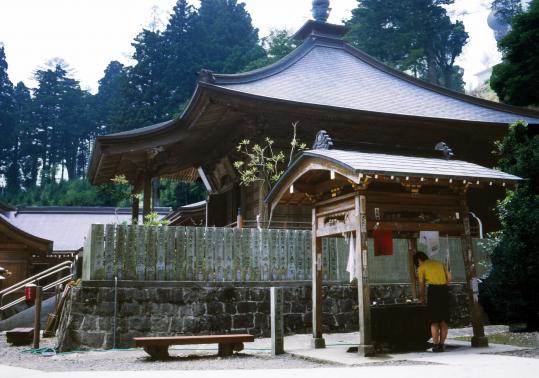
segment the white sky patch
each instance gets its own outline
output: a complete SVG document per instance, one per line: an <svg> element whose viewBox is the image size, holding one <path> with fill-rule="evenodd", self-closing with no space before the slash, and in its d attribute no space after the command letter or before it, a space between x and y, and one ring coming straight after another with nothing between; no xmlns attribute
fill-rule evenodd
<svg viewBox="0 0 539 378"><path fill-rule="evenodd" d="M104 70L110 61L117 60L125 64L131 64L132 42L135 36L152 22L154 6L159 8L164 24L177 0L1 0L0 5L0 41L4 44L8 62L10 79L15 83L22 81L34 88L33 72L51 59L58 57L66 61L73 70L73 76L81 82L82 87L95 92ZM499 59L493 34L485 22L489 11L485 6L490 0L457 0L452 9L457 9L458 18L464 20L466 28L470 35L470 41L458 63L465 68L465 81L470 84L474 79L474 75ZM252 17L254 26L259 28L261 37L267 35L271 28L298 30L311 16L311 0L244 0L247 9ZM332 11L328 22L337 23L350 17L351 10L356 7L357 0L331 0ZM198 7L198 1L194 0L190 2ZM468 13L459 16L464 10Z"/></svg>

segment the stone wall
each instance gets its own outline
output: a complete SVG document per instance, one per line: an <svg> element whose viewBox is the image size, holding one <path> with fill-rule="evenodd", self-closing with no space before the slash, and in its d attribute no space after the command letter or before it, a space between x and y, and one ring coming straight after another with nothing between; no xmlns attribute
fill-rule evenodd
<svg viewBox="0 0 539 378"><path fill-rule="evenodd" d="M218 286L201 286L193 283L177 282L166 282L162 287L148 286L155 283L122 281L117 290L116 327L116 348L132 347L132 337L182 334L245 333L270 337L270 286L263 283L253 283L249 286L239 287L224 283ZM58 333L59 349L63 351L85 348L113 348L114 288L107 282L97 282L93 281L73 289L64 309ZM323 287L323 332L349 332L358 330L357 287L339 283ZM274 286L284 286L284 324L286 334L311 332L312 319L311 286L306 282L274 284ZM409 285L380 285L372 287L372 298L389 302L393 301L403 302L409 295ZM452 290L456 295L458 306L453 306L455 324L467 324L469 320L467 309L463 308L462 289L455 285Z"/></svg>

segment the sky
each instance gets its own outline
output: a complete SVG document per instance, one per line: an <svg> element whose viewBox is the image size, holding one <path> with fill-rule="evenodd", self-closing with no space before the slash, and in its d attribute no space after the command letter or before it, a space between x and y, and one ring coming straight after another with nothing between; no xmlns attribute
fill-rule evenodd
<svg viewBox="0 0 539 378"><path fill-rule="evenodd" d="M117 60L125 64L131 64L132 42L136 35L155 20L160 20L162 26L166 24L167 17L177 0L0 0L0 41L4 46L9 66L8 73L13 84L22 81L29 87L35 86L32 76L36 69L46 67L46 63L56 58L62 58L71 68L73 77L80 81L83 88L96 92L99 80L110 61ZM487 68L500 60L493 34L486 24L489 0L456 0L450 10L453 17L463 20L471 39L457 63L465 68L465 80L468 86L474 85L474 74ZM243 0L261 37L267 35L271 28L286 28L293 32L299 29L311 16L311 0ZM351 11L357 4L357 0L331 0L332 11L328 22L339 23L350 17ZM198 6L198 0L191 0L192 5Z"/></svg>

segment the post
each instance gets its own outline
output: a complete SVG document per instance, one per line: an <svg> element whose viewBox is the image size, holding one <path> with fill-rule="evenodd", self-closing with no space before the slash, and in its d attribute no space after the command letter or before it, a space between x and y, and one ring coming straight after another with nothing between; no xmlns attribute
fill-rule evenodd
<svg viewBox="0 0 539 378"><path fill-rule="evenodd" d="M359 195L355 197L356 231L356 261L361 263L356 263L356 276L358 279L358 294L359 316L360 338L360 344L358 347L358 353L362 356L372 356L376 353L372 344L371 327L370 300L370 291L368 279L368 250L367 229L366 206L366 199L365 195Z"/></svg>
<svg viewBox="0 0 539 378"><path fill-rule="evenodd" d="M414 235L414 237L408 240L408 261L409 273L411 285L411 293L414 300L418 298L417 293L417 281L413 259L414 254L417 252L417 240Z"/></svg>
<svg viewBox="0 0 539 378"><path fill-rule="evenodd" d="M40 344L41 317L42 299L42 286L36 286L36 292L35 309L34 326L33 349L38 349Z"/></svg>
<svg viewBox="0 0 539 378"><path fill-rule="evenodd" d="M242 229L243 227L243 217L241 212L241 208L238 208L237 211L237 219L236 226L238 229Z"/></svg>
<svg viewBox="0 0 539 378"><path fill-rule="evenodd" d="M470 308L470 312L472 319L473 336L471 342L472 347L488 347L488 339L485 335L481 307L478 301L477 285L473 285L476 280L476 272L473 255L469 218L468 216L469 212L465 196L461 196L461 207L464 232L462 239L462 251L465 268L466 282L466 287Z"/></svg>
<svg viewBox="0 0 539 378"><path fill-rule="evenodd" d="M284 353L284 338L283 315L283 288L270 287L271 309L271 328L272 350L272 355L278 355Z"/></svg>
<svg viewBox="0 0 539 378"><path fill-rule="evenodd" d="M143 218L145 218L151 211L151 206L152 186L152 182L151 177L147 176L145 178L144 176L143 193ZM145 222L145 219L143 219L143 222Z"/></svg>
<svg viewBox="0 0 539 378"><path fill-rule="evenodd" d="M321 348L325 348L325 341L322 335L322 282L323 278L322 255L322 243L321 238L317 237L317 221L316 208L313 208L312 213L312 317L313 315L312 324L313 338L311 344L316 349Z"/></svg>
<svg viewBox="0 0 539 378"><path fill-rule="evenodd" d="M152 188L152 209L155 209L160 206L160 178L158 177L154 177L151 182Z"/></svg>
<svg viewBox="0 0 539 378"><path fill-rule="evenodd" d="M131 196L132 198L132 224L134 225L138 224L139 219L139 198L138 194L133 191Z"/></svg>

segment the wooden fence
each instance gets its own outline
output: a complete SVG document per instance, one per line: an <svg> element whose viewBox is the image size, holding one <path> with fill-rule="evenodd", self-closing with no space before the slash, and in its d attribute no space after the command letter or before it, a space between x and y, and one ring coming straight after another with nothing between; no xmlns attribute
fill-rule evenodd
<svg viewBox="0 0 539 378"><path fill-rule="evenodd" d="M302 281L311 279L311 231L295 230L267 230L224 228L180 227L154 227L110 224L106 225L92 225L85 243L83 269L83 280L111 280L117 277L121 280L160 281L204 281L208 282L231 281L243 282L250 281ZM370 281L374 283L409 283L407 240L395 239L393 256L373 256L372 241L369 241L369 267ZM344 238L324 238L323 243L323 254L324 280L348 281L350 276L346 270L349 248ZM446 239L441 238L442 251L450 251L449 255L455 280L463 280L463 266L459 238Z"/></svg>

